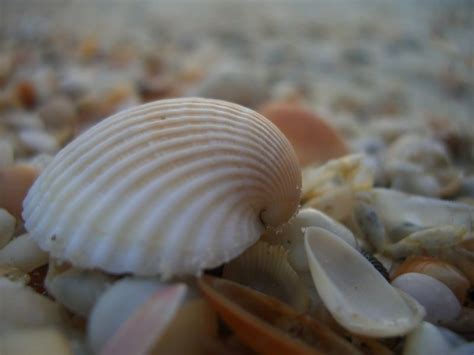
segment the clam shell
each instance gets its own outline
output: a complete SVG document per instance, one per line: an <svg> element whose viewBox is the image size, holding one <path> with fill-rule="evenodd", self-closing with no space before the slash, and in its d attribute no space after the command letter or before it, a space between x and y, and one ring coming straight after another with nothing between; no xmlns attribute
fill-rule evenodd
<svg viewBox="0 0 474 355"><path fill-rule="evenodd" d="M282 246L276 245L270 245L264 242L257 242L255 245L248 249L241 255L224 266L223 277L229 279L277 298L301 312L307 311L309 306L310 301L307 289L295 271L288 262L287 257L287 252Z"/></svg>
<svg viewBox="0 0 474 355"><path fill-rule="evenodd" d="M4 247L10 241L13 236L16 224L16 219L9 213L4 209L0 208L0 249Z"/></svg>
<svg viewBox="0 0 474 355"><path fill-rule="evenodd" d="M327 230L315 227L306 229L305 236L306 253L315 285L325 305L339 324L352 333L374 337L386 337L406 334L419 324L425 314L423 308L410 297L400 293L390 285L368 260L355 249Z"/></svg>
<svg viewBox="0 0 474 355"><path fill-rule="evenodd" d="M184 98L159 101L137 107L109 117L87 131L63 149L47 167L33 186L24 203L25 226L35 240L54 257L67 260L73 264L85 268L100 268L112 273L131 272L142 275L160 274L164 277L180 274L198 274L205 268L215 267L239 254L258 239L267 225L276 226L284 223L294 214L299 202L301 179L297 158L289 142L275 126L262 116L249 109L223 101L195 98Z"/></svg>
<svg viewBox="0 0 474 355"><path fill-rule="evenodd" d="M36 242L30 238L29 234L24 234L13 239L5 246L0 251L0 266L8 266L15 267L24 271L29 272L43 265L47 264L49 255L39 248Z"/></svg>

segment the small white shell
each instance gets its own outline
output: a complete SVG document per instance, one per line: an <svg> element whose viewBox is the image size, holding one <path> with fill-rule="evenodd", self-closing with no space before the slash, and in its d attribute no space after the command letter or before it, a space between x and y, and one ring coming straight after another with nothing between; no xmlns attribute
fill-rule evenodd
<svg viewBox="0 0 474 355"><path fill-rule="evenodd" d="M30 288L25 286L20 283L13 282L5 278L0 278L0 334L4 331L28 327L55 326L60 326L64 325L65 314L60 306L49 299L35 292Z"/></svg>
<svg viewBox="0 0 474 355"><path fill-rule="evenodd" d="M454 319L460 314L461 308L461 304L454 294L445 284L430 276L419 273L408 273L398 276L391 284L400 289L408 294L418 301L426 309L426 320L430 322L449 321Z"/></svg>
<svg viewBox="0 0 474 355"><path fill-rule="evenodd" d="M322 300L335 319L340 325L354 333L374 337L382 337L399 336L407 333L417 326L425 314L423 308L412 298L399 292L389 284L370 262L355 249L327 230L315 227L309 227L305 233L305 243L308 261L315 285Z"/></svg>
<svg viewBox="0 0 474 355"><path fill-rule="evenodd" d="M24 203L25 226L35 240L54 257L67 260L73 264L85 268L98 267L112 273L131 272L142 275L160 274L164 277L180 274L199 274L203 269L217 266L239 254L258 239L267 225L277 226L284 223L294 214L299 202L301 182L301 176L296 156L289 142L275 126L262 116L247 108L222 101L196 98L185 98L159 101L137 107L112 116L96 125L65 147L42 173L31 189Z"/></svg>
<svg viewBox="0 0 474 355"><path fill-rule="evenodd" d="M36 242L30 238L28 234L24 234L13 239L4 247L0 251L0 266L9 266L17 268L26 272L29 272L43 265L47 264L48 260L48 254L39 248Z"/></svg>
<svg viewBox="0 0 474 355"><path fill-rule="evenodd" d="M422 322L418 327L407 336L403 351L403 355L444 355L450 353L451 348L441 332L437 327L427 322Z"/></svg>

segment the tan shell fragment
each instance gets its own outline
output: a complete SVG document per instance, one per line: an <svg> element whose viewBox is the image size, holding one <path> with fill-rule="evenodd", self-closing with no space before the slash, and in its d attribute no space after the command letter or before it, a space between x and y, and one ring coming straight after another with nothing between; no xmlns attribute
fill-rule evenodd
<svg viewBox="0 0 474 355"><path fill-rule="evenodd" d="M112 273L131 272L142 275L160 274L164 277L180 274L198 274L205 268L215 267L236 256L257 240L267 225L276 226L283 224L295 213L300 197L301 177L297 159L289 142L273 124L256 112L238 105L216 100L196 98L184 98L152 102L111 116L90 129L65 147L44 170L26 198L24 205L25 226L35 240L55 258L66 260L79 267L90 268L98 267Z"/></svg>

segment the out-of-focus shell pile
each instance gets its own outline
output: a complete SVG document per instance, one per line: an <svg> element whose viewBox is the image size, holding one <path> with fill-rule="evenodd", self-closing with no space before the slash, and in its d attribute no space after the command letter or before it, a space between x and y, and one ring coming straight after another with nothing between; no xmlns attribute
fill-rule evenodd
<svg viewBox="0 0 474 355"><path fill-rule="evenodd" d="M465 2L440 1L406 6L367 0L319 6L289 1L268 6L203 0L183 7L167 2L116 2L105 18L95 5L71 2L64 8L41 2L8 2L1 8L0 49L0 355L284 354L474 355L474 93L471 19Z"/></svg>

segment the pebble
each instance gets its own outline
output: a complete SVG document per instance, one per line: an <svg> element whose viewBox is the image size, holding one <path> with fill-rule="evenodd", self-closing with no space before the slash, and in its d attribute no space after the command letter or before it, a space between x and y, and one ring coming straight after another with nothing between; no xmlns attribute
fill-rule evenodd
<svg viewBox="0 0 474 355"><path fill-rule="evenodd" d="M430 276L418 273L407 273L399 276L392 282L392 286L400 289L405 292L419 302L425 309L426 313L425 320L429 322L436 323L453 320L460 314L461 306L458 300L452 291L445 284Z"/></svg>
<svg viewBox="0 0 474 355"><path fill-rule="evenodd" d="M0 207L0 249L4 247L13 237L14 231L15 231L16 221L15 217L14 217L4 209Z"/></svg>
<svg viewBox="0 0 474 355"><path fill-rule="evenodd" d="M2 168L13 164L14 162L14 151L12 146L8 141L4 140L0 140L0 168Z"/></svg>
<svg viewBox="0 0 474 355"><path fill-rule="evenodd" d="M0 207L6 210L18 219L21 219L22 204L30 187L38 175L39 171L31 165L23 164L18 164L7 167L0 168Z"/></svg>
<svg viewBox="0 0 474 355"><path fill-rule="evenodd" d="M22 130L18 135L20 142L26 147L31 150L35 152L42 153L53 153L59 150L59 145L55 138L47 132L39 130Z"/></svg>
<svg viewBox="0 0 474 355"><path fill-rule="evenodd" d="M0 250L0 266L3 267L7 266L19 269L25 272L29 272L47 263L49 259L49 254L40 249L35 241L29 238L29 234L24 234L15 238Z"/></svg>
<svg viewBox="0 0 474 355"><path fill-rule="evenodd" d="M75 108L71 100L65 97L55 97L49 101L39 109L38 113L47 128L51 128L56 129L61 128L67 126L73 125L76 119L76 115Z"/></svg>

